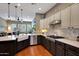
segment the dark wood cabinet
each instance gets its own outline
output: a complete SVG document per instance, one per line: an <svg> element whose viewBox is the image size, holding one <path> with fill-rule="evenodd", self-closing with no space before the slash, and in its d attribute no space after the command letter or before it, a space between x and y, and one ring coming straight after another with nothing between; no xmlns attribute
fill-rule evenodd
<svg viewBox="0 0 79 59"><path fill-rule="evenodd" d="M41 44L41 39L37 39L37 43L40 44Z"/></svg>
<svg viewBox="0 0 79 59"><path fill-rule="evenodd" d="M48 51L52 53L52 55L59 56L79 56L79 48L66 44L61 42L57 40L49 39L44 37L40 35L39 37L38 35L38 38L37 43L43 45Z"/></svg>
<svg viewBox="0 0 79 59"><path fill-rule="evenodd" d="M26 46L27 48L30 44L30 39L28 39L18 42L17 43L17 52L25 48Z"/></svg>
<svg viewBox="0 0 79 59"><path fill-rule="evenodd" d="M50 51L54 56L55 54L55 41L50 40Z"/></svg>
<svg viewBox="0 0 79 59"><path fill-rule="evenodd" d="M40 35L38 36L37 37L37 43L42 45L50 52L54 55L55 53L55 40L54 42L49 39L44 37Z"/></svg>
<svg viewBox="0 0 79 59"><path fill-rule="evenodd" d="M66 56L79 56L79 48L66 44L65 48L66 46Z"/></svg>
<svg viewBox="0 0 79 59"><path fill-rule="evenodd" d="M46 46L49 52L50 52L51 44L50 40L48 39L46 39Z"/></svg>
<svg viewBox="0 0 79 59"><path fill-rule="evenodd" d="M41 44L41 36L39 35L37 35L37 43L40 44Z"/></svg>
<svg viewBox="0 0 79 59"><path fill-rule="evenodd" d="M37 43L40 44L44 45L44 41L45 37L41 35L37 35Z"/></svg>
<svg viewBox="0 0 79 59"><path fill-rule="evenodd" d="M12 56L16 54L16 40L11 40L9 41L1 41L0 44L0 56Z"/></svg>
<svg viewBox="0 0 79 59"><path fill-rule="evenodd" d="M56 54L54 55L59 56L79 56L79 48L66 44L58 41L56 41Z"/></svg>
<svg viewBox="0 0 79 59"><path fill-rule="evenodd" d="M55 55L58 56L64 56L65 54L65 52L64 43L62 43L58 41L56 41L56 46L55 44L56 48L56 52Z"/></svg>
<svg viewBox="0 0 79 59"><path fill-rule="evenodd" d="M48 40L47 42L46 38L44 38L42 43L45 48L47 49L48 45Z"/></svg>

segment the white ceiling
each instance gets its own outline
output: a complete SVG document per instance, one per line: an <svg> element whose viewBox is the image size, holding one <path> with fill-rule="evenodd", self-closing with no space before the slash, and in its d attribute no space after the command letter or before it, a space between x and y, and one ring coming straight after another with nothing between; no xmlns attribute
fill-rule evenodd
<svg viewBox="0 0 79 59"><path fill-rule="evenodd" d="M44 14L45 13L50 9L55 6L55 3L36 3L32 5L32 3L19 3L22 5L18 7L18 11L17 14L18 12L18 17L22 18L21 17L21 10L20 10L22 7L23 11L23 20L26 21L32 21L34 19L35 15L35 13L40 13ZM8 4L6 3L0 3L0 17L7 19L8 17ZM15 7L14 6L18 4L16 3L11 3L10 5L10 9L11 19L14 20L15 18ZM41 10L38 9L41 8Z"/></svg>

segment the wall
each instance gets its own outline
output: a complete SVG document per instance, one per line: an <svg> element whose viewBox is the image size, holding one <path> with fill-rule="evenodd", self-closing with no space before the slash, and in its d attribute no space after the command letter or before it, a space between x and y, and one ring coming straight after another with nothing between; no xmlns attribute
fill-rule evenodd
<svg viewBox="0 0 79 59"><path fill-rule="evenodd" d="M44 15L42 14L36 13L35 19L36 23L36 33L39 34L40 34L40 20L44 18Z"/></svg>
<svg viewBox="0 0 79 59"><path fill-rule="evenodd" d="M75 28L76 29L70 29L66 28L68 29L63 29L62 31L64 34L64 36L72 40L76 40L76 37L79 36L79 29Z"/></svg>
<svg viewBox="0 0 79 59"><path fill-rule="evenodd" d="M75 28L70 28L72 29L68 28L64 28L62 29L60 24L55 26L50 26L50 28L46 34L49 35L54 35L52 34L65 37L72 40L76 40L76 37L79 36L79 29Z"/></svg>
<svg viewBox="0 0 79 59"><path fill-rule="evenodd" d="M72 29L66 28L68 29L63 29L62 30L61 25L57 25L55 26L50 26L50 28L49 28L47 33L45 34L50 35L55 34L56 35L63 36L69 39L76 40L76 38L79 34L79 29L74 28L76 29L74 29L70 28ZM59 11L62 10L67 7L73 5L70 3L71 4L67 3L62 3L64 4L58 4L49 11L46 13L46 18L49 17Z"/></svg>

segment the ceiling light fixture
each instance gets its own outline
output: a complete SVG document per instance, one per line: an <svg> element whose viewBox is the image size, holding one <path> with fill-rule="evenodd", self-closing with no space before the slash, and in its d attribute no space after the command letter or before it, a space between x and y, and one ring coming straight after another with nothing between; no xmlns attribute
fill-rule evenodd
<svg viewBox="0 0 79 59"><path fill-rule="evenodd" d="M19 3L16 5L19 7L22 5Z"/></svg>
<svg viewBox="0 0 79 59"><path fill-rule="evenodd" d="M17 20L16 28L17 26L16 31L17 35L19 35L19 22L18 24L19 20L19 17L17 16L18 6L17 5L13 7L15 7L15 20Z"/></svg>
<svg viewBox="0 0 79 59"><path fill-rule="evenodd" d="M42 10L40 7L39 10Z"/></svg>
<svg viewBox="0 0 79 59"><path fill-rule="evenodd" d="M23 22L23 9L21 9L21 22Z"/></svg>
<svg viewBox="0 0 79 59"><path fill-rule="evenodd" d="M8 3L8 19L10 19L10 3Z"/></svg>

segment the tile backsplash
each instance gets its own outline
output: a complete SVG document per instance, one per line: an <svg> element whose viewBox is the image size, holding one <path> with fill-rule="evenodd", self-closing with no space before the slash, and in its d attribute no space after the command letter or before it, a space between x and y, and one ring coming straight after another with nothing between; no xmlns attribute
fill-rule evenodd
<svg viewBox="0 0 79 59"><path fill-rule="evenodd" d="M68 29L62 29L62 31L65 37L70 38L68 39L76 40L76 37L79 36L79 29L73 28L74 29L70 29L66 28Z"/></svg>
<svg viewBox="0 0 79 59"><path fill-rule="evenodd" d="M55 26L57 27L53 27L49 28L48 33L47 31L47 35L54 35L54 34L59 36L63 36L67 38L72 40L76 40L77 38L78 35L79 37L79 29L77 28L66 28L62 29L60 26L60 25Z"/></svg>

